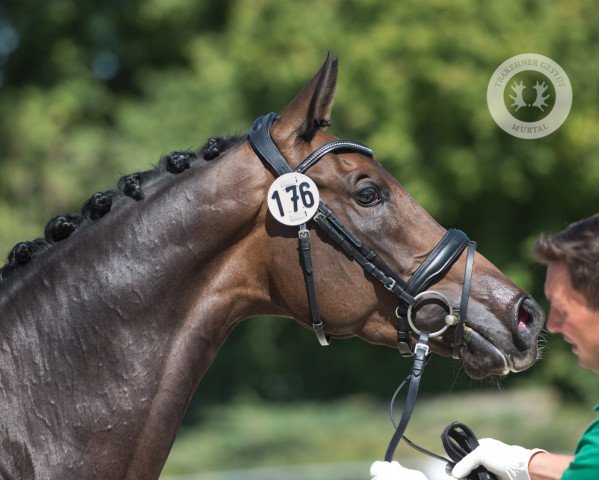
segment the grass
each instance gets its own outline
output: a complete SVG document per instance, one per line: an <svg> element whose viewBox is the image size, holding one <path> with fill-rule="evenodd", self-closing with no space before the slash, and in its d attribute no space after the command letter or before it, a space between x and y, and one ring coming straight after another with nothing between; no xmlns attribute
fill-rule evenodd
<svg viewBox="0 0 599 480"><path fill-rule="evenodd" d="M257 401L238 401L226 406L208 408L201 426L180 432L163 472L163 477L222 470L245 470L277 466L298 467L302 465L368 463L383 457L393 429L388 417L387 406L365 397L357 396L333 402L321 403L311 402L276 404ZM491 436L508 443L544 448L550 451L571 452L587 424L595 417L590 408L563 404L555 392L547 389L524 389L506 392L499 391L467 394L455 394L419 399L407 433L411 440L442 454L439 435L449 422L458 420L471 427L479 437ZM395 457L408 461L418 459L421 455L401 443ZM333 478L329 475L315 476L298 474L300 478ZM269 478L263 470L262 478Z"/></svg>

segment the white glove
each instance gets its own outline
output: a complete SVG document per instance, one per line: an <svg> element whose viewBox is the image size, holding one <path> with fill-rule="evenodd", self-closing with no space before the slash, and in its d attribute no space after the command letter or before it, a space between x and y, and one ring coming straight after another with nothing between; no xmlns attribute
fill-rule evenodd
<svg viewBox="0 0 599 480"><path fill-rule="evenodd" d="M388 462L380 461L376 461L371 465L370 470L371 480L428 480L424 473L417 470L413 470L403 467L396 461Z"/></svg>
<svg viewBox="0 0 599 480"><path fill-rule="evenodd" d="M479 446L455 465L452 471L452 476L459 479L465 477L473 470L477 468L481 465L497 476L499 480L530 480L528 469L528 465L531 457L538 452L544 452L544 450L538 449L529 450L519 446L513 446L505 444L497 440L489 438L484 438L479 441Z"/></svg>

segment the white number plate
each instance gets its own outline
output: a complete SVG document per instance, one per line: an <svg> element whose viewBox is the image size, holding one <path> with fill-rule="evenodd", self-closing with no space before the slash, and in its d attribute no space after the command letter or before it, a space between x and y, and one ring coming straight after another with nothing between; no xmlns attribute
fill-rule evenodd
<svg viewBox="0 0 599 480"><path fill-rule="evenodd" d="M314 182L308 177L300 173L292 172L280 176L274 181L269 190L268 195L268 204L269 210L275 219L284 224L290 226L297 226L308 221L314 216L317 211L319 203L319 192Z"/></svg>

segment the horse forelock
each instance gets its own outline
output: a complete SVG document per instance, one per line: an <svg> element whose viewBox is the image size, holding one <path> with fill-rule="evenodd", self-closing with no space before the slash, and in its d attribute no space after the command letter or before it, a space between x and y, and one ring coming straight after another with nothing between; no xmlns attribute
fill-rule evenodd
<svg viewBox="0 0 599 480"><path fill-rule="evenodd" d="M242 143L247 137L243 136L210 137L202 148L196 151L174 151L162 157L158 163L153 169L141 172L136 172L122 176L118 182L117 188L94 193L83 205L80 213L63 213L52 218L46 225L44 231L44 237L18 243L10 250L5 264L0 270L0 285L7 279L15 276L21 266L28 264L36 257L44 253L54 245L67 239L75 232L93 223L107 214L112 210L115 198L128 197L135 201L140 201L144 199L144 185L158 182L173 175L181 174L191 167L195 162L202 159L208 161L215 159Z"/></svg>

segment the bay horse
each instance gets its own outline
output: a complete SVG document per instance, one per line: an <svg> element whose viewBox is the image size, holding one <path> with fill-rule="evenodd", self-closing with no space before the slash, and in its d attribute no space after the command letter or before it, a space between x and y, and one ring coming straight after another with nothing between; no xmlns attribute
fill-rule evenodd
<svg viewBox="0 0 599 480"><path fill-rule="evenodd" d="M337 76L337 61L330 53L321 68L280 114L268 116L246 136L213 138L197 152L172 152L154 170L125 175L115 189L94 194L78 214L60 214L47 224L45 237L15 245L0 273L0 479L158 479L192 394L232 329L245 318L262 315L291 317L307 328L315 327L321 341L356 336L372 343L397 348L404 307L394 312L403 299L410 304L409 282L424 261L436 290L446 301L429 301L418 310L418 328L434 330L448 308L459 308L467 289L468 311L459 313L463 336L456 343L457 329L448 329L431 340L431 350L444 356L456 353L469 376L476 378L524 370L534 363L543 314L538 305L481 255L465 248L464 234L448 234L373 157L371 150L354 142L340 143L328 132ZM335 214L326 218L346 237L334 241L322 230L324 214L315 198L305 198L320 210L299 229L311 236L309 257L298 251L297 228L275 220L266 195L277 176L262 140L293 170L309 157L310 176L324 207ZM462 246L448 257L437 245L458 241ZM417 340L413 333L403 331L404 354ZM437 260L447 263L434 274L429 273Z"/></svg>

